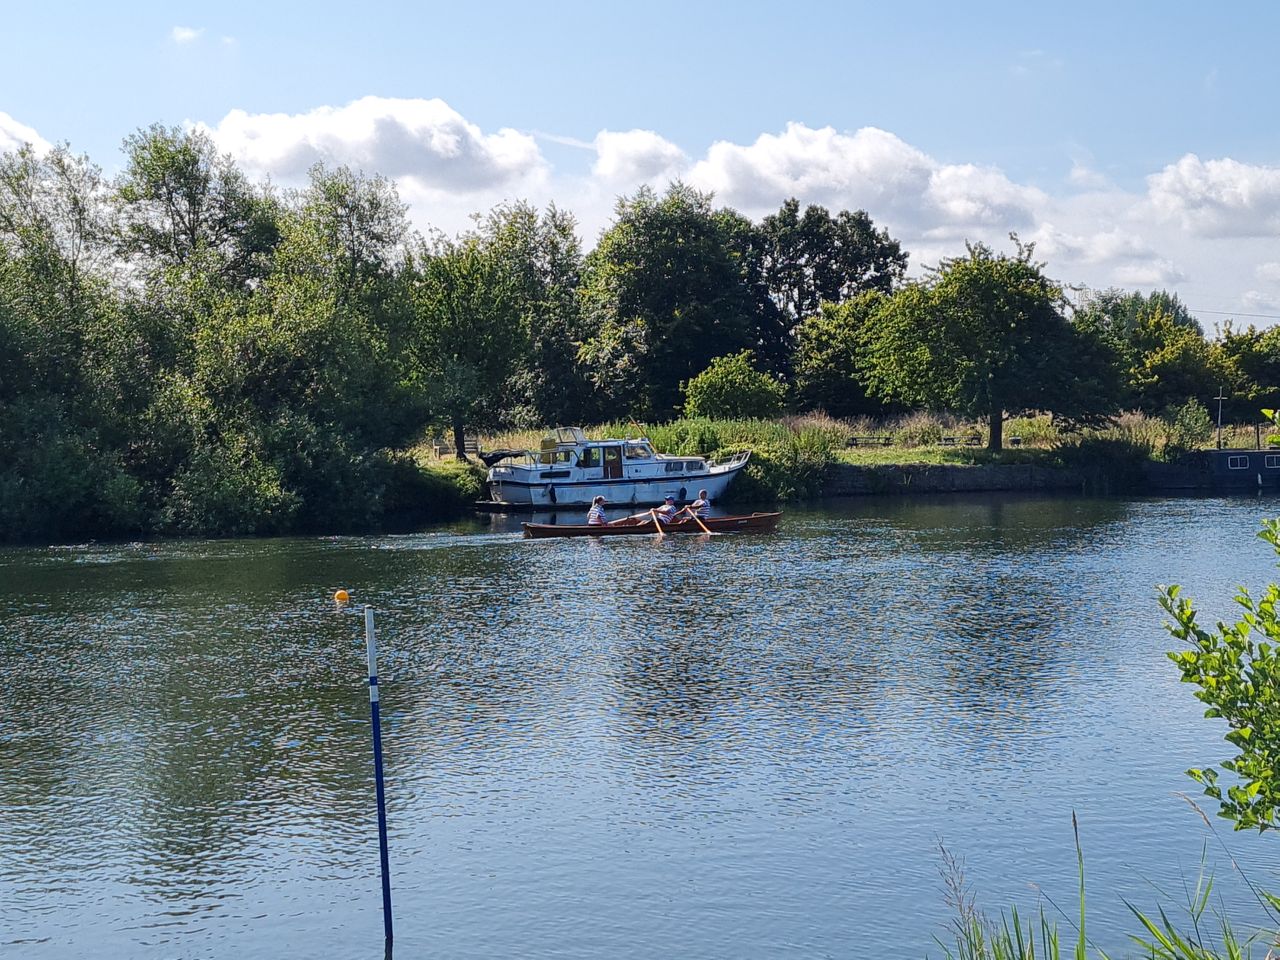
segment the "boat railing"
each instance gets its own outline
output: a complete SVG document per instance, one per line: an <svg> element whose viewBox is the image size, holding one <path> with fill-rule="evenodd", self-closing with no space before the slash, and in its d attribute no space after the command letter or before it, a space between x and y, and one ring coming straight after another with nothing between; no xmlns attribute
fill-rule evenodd
<svg viewBox="0 0 1280 960"><path fill-rule="evenodd" d="M740 467L745 464L749 459L751 455L751 450L736 451L726 458L719 458L707 461L708 467L732 468Z"/></svg>

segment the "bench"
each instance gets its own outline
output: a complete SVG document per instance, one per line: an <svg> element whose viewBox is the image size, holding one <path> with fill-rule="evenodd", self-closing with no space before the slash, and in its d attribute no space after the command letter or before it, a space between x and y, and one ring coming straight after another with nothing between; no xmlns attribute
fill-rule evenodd
<svg viewBox="0 0 1280 960"><path fill-rule="evenodd" d="M892 437L888 436L857 436L849 438L846 444L847 447L870 446L889 446L892 442Z"/></svg>
<svg viewBox="0 0 1280 960"><path fill-rule="evenodd" d="M940 439L940 444L944 446L954 446L962 444L966 446L978 446L982 445L983 441L982 437L974 435L963 438L954 436L945 436Z"/></svg>
<svg viewBox="0 0 1280 960"><path fill-rule="evenodd" d="M455 447L453 441L437 438L432 441L432 448L435 455L441 457L455 454ZM481 451L480 443L474 439L464 439L464 453L469 456L478 456Z"/></svg>

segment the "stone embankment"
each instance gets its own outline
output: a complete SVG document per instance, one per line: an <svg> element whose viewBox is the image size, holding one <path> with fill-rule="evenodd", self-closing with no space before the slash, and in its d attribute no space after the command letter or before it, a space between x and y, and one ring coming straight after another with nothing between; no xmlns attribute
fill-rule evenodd
<svg viewBox="0 0 1280 960"><path fill-rule="evenodd" d="M890 493L937 493L946 492L1084 490L1087 484L1086 475L1081 471L1024 464L970 465L943 465L915 464L862 466L836 464L831 467L823 488L823 495L832 497Z"/></svg>

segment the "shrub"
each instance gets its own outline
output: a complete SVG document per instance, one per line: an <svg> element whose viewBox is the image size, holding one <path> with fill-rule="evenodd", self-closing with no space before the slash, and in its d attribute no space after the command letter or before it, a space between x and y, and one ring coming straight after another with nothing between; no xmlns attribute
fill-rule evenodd
<svg viewBox="0 0 1280 960"><path fill-rule="evenodd" d="M1166 408L1161 417L1166 427L1163 451L1166 458L1173 458L1191 450L1196 449L1209 441L1213 434L1214 426L1207 409L1196 398L1189 398L1183 405Z"/></svg>
<svg viewBox="0 0 1280 960"><path fill-rule="evenodd" d="M745 350L738 353L717 358L701 373L682 385L685 400L684 411L687 417L746 418L775 418L781 413L785 397L785 387L776 378L755 369L752 362L752 351Z"/></svg>
<svg viewBox="0 0 1280 960"><path fill-rule="evenodd" d="M433 460L415 452L388 455L386 462L386 481L382 502L383 523L394 528L406 528L429 522L452 519L471 511L475 502L482 499L486 474L483 466L452 460Z"/></svg>

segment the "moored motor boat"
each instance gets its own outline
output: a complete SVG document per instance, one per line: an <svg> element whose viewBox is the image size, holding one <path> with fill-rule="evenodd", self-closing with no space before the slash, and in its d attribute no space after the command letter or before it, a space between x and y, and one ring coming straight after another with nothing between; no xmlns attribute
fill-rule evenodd
<svg viewBox="0 0 1280 960"><path fill-rule="evenodd" d="M486 510L552 510L563 507L589 506L597 496L604 496L610 503L637 506L663 503L667 496L685 504L705 490L707 501L716 502L749 461L750 451L742 451L720 462L702 456L659 454L647 438L591 440L578 427L560 427L544 438L538 450L497 452L487 458L489 499L476 505Z"/></svg>
<svg viewBox="0 0 1280 960"><path fill-rule="evenodd" d="M633 535L656 534L660 524L661 533L752 532L769 532L775 529L781 512L758 512L747 515L708 517L696 519L684 518L664 524L651 517L631 517L608 524L558 524L522 523L526 538Z"/></svg>

